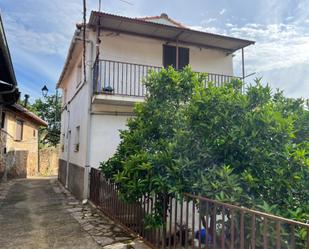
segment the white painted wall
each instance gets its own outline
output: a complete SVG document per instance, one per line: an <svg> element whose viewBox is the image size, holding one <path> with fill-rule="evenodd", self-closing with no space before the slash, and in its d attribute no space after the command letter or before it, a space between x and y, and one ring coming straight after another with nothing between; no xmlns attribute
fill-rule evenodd
<svg viewBox="0 0 309 249"><path fill-rule="evenodd" d="M91 167L97 168L100 166L100 162L108 160L114 153L120 141L119 130L126 129L127 118L128 120L129 116L106 115L102 114L99 115L94 113L91 117L91 140L90 163Z"/></svg>
<svg viewBox="0 0 309 249"><path fill-rule="evenodd" d="M80 64L82 57L82 49L72 59L72 63L68 70L67 76L63 79L62 86L62 91L63 95L62 99L63 103L62 104L64 108L61 115L61 143L64 148L60 154L60 158L67 161L85 168L86 162L86 152L88 147L87 140L87 123L90 112L89 113L90 107L87 101L89 96L92 94L90 90L92 87L92 79L91 66L93 63L91 56L93 48L90 43L87 43L86 64L87 65L86 72L86 83L82 84L83 77L78 67ZM75 146L77 139L79 142L79 150L75 152ZM77 127L79 127L79 139L77 137ZM68 137L69 131L71 135ZM88 87L90 83L91 87Z"/></svg>
<svg viewBox="0 0 309 249"><path fill-rule="evenodd" d="M163 67L163 47L164 41L123 34L118 34L110 32L102 32L101 37L102 42L100 48L101 53L100 56L101 59L112 60L140 64ZM233 68L232 55L226 55L226 53L221 51L195 47L196 46L184 46L180 44L181 47L186 47L190 49L189 62L193 70L193 71L215 73L229 75L233 75Z"/></svg>

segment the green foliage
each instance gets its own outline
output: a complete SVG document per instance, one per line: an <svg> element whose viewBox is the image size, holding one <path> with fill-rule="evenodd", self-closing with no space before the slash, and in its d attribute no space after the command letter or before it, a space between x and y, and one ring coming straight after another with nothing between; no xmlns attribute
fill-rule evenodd
<svg viewBox="0 0 309 249"><path fill-rule="evenodd" d="M272 95L270 86L262 86L260 78L242 94L242 83L237 80L219 87L207 82L206 89L204 75L197 75L187 68L180 72L167 68L158 73L152 73L145 83L149 92L145 102L136 106L135 117L129 120L127 130L121 131L121 142L115 155L106 162L101 163L101 169L108 178L112 178L118 185L124 198L133 201L145 194L164 196L180 196L185 192L204 195L208 197L226 202L258 209L305 222L309 220L309 140L309 112L303 99L287 99L279 91ZM149 219L151 224L158 224L155 220L163 204L161 200L156 211Z"/></svg>
<svg viewBox="0 0 309 249"><path fill-rule="evenodd" d="M29 110L33 112L48 123L48 127L41 127L39 133L40 131L40 146L55 146L59 144L60 138L60 128L61 106L61 98L55 95L51 95L42 99L40 98L35 100L34 103L29 106Z"/></svg>

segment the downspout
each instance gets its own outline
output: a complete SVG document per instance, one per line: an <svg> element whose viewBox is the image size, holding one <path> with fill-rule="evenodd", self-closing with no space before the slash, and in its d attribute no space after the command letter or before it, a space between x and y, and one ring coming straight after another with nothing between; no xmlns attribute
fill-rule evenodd
<svg viewBox="0 0 309 249"><path fill-rule="evenodd" d="M70 125L70 114L69 105L67 105L67 129L66 133L67 139L67 157L66 164L67 162L66 173L66 180L65 187L68 188L69 171L69 167L70 153L70 145L71 135L69 131Z"/></svg>
<svg viewBox="0 0 309 249"><path fill-rule="evenodd" d="M90 180L89 182L90 166L90 161L91 141L91 108L93 92L93 84L92 79L93 79L92 75L93 55L93 50L94 48L93 41L89 40L86 41L90 44L90 55L89 53L91 63L88 63L88 97L87 104L88 108L86 130L87 130L86 151L86 159L84 177L84 188L83 199L88 199L89 195L89 186Z"/></svg>

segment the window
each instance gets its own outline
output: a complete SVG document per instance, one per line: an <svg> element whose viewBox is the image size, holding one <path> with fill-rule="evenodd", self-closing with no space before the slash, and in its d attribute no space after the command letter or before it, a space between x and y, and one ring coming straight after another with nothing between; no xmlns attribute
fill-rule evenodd
<svg viewBox="0 0 309 249"><path fill-rule="evenodd" d="M1 120L1 124L0 128L3 129L5 125L5 112L2 112Z"/></svg>
<svg viewBox="0 0 309 249"><path fill-rule="evenodd" d="M18 141L22 141L23 139L23 126L24 122L21 120L16 120L16 135L15 140Z"/></svg>
<svg viewBox="0 0 309 249"><path fill-rule="evenodd" d="M33 129L33 137L36 137L36 131L37 130Z"/></svg>
<svg viewBox="0 0 309 249"><path fill-rule="evenodd" d="M166 67L171 66L175 68L176 68L176 56L177 58L176 51L176 46L167 45L163 45L163 66ZM189 64L189 49L187 48L182 47L178 47L178 69L182 69Z"/></svg>
<svg viewBox="0 0 309 249"><path fill-rule="evenodd" d="M79 151L80 135L80 126L77 126L76 129L75 140L74 151L77 152Z"/></svg>

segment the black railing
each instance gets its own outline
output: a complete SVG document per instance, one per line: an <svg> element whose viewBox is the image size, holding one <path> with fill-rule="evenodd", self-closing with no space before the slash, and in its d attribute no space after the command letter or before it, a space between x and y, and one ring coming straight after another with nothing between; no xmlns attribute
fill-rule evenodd
<svg viewBox="0 0 309 249"><path fill-rule="evenodd" d="M143 79L149 74L150 70L159 71L162 67L147 65L138 64L123 62L108 60L97 60L94 65L93 70L93 82L94 90L93 88L95 94L109 94L131 96L144 97L146 93L146 88L143 83ZM219 86L225 83L230 83L232 79L237 78L233 76L210 73L207 73L206 82L212 82Z"/></svg>
<svg viewBox="0 0 309 249"><path fill-rule="evenodd" d="M90 179L90 200L107 215L115 221L120 223L131 232L142 237L152 248L163 249L189 248L230 249L309 249L309 224L306 224L246 208L240 207L198 196L186 194L180 199L176 199L166 195L159 196L155 195L145 195L135 202L129 203L119 198L119 192L116 185L104 176L99 170L92 168ZM163 214L162 212L163 223L160 227L154 228L148 227L146 220L153 211L155 206L160 201L163 206Z"/></svg>

